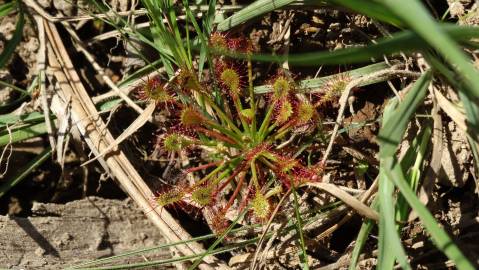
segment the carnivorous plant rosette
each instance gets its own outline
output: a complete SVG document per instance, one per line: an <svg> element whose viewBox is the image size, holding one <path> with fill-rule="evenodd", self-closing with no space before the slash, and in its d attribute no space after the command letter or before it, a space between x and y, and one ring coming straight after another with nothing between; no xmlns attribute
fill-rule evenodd
<svg viewBox="0 0 479 270"><path fill-rule="evenodd" d="M293 140L308 140L315 132L304 132L304 130L319 130L319 117L314 105L305 98L298 95L294 80L283 72L278 73L268 82L272 92L264 97L253 94L250 61L234 60L224 56L214 58L213 73L215 80L201 83L195 73L186 69L182 69L174 82L177 92L174 97L169 91L152 90L152 85L161 87L159 83L148 83L142 88L145 96L151 99L158 99L158 103L165 102L173 103L178 110L175 114L177 125L169 131L160 135L158 145L165 151L179 153L186 156L194 155L200 163L183 168L184 176L182 182L165 189L157 195L156 201L159 206L168 206L181 202L200 208L207 207L215 214L210 223L216 231L223 231L230 223L226 217L229 211L237 214L248 208L251 214L246 217L251 222L260 222L269 218L274 206L288 189L309 181L321 181L322 166L313 163L304 156L305 148L297 145ZM240 38L230 40L221 34L212 34L210 45L218 50L231 50L247 53L251 50L250 42ZM188 174L194 174L193 181L187 183L186 179Z"/></svg>

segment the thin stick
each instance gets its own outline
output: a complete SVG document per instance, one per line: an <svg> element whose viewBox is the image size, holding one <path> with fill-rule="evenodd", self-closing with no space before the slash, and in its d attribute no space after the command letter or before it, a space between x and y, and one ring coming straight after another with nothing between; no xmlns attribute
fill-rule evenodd
<svg viewBox="0 0 479 270"><path fill-rule="evenodd" d="M343 118L348 99L352 89L357 86L363 83L370 81L375 80L379 77L386 77L386 78L399 76L410 77L416 78L420 76L420 73L402 70L396 70L394 66L389 69L380 71L367 75L351 81L345 88L339 100L340 107L338 113L333 131L327 148L323 157L321 161L322 164L326 164L328 157L332 150L334 142L339 130L339 128L342 123Z"/></svg>
<svg viewBox="0 0 479 270"><path fill-rule="evenodd" d="M255 253L253 259L251 263L250 269L254 270L256 267L256 263L260 250L265 238L274 218L278 212L282 205L284 201L289 195L291 193L291 189L289 189L282 197L273 212L266 225L258 242Z"/></svg>
<svg viewBox="0 0 479 270"><path fill-rule="evenodd" d="M4 147L0 156L0 169L1 167L5 153L8 151L9 148L9 152L5 162L5 169L0 175L1 177L5 176L8 171L9 164L10 158L13 152L13 148L12 143L13 138L11 130L8 124L8 122L5 126L8 132L9 136L9 141L5 147Z"/></svg>
<svg viewBox="0 0 479 270"><path fill-rule="evenodd" d="M140 114L143 114L143 109L131 100L126 94L121 91L109 77L105 74L104 70L97 62L94 57L87 49L76 33L71 27L68 23L63 23L66 29L74 40L75 40L77 48L84 54L87 59L92 65L95 70L102 78L110 88L114 90L118 96L122 98L127 104Z"/></svg>
<svg viewBox="0 0 479 270"><path fill-rule="evenodd" d="M46 62L46 56L45 35L45 31L43 23L43 20L40 16L36 15L34 17L36 22L38 31L39 47L37 54L37 69L39 76L39 84L41 99L42 108L44 113L45 122L49 141L52 151L55 151L56 147L56 142L54 136L52 124L50 117L50 112L48 102L48 98L46 90L45 70Z"/></svg>

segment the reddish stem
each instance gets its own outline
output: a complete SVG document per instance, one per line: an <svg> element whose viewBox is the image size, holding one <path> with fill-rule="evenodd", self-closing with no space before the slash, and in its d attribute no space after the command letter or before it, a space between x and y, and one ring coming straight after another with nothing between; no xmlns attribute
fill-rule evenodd
<svg viewBox="0 0 479 270"><path fill-rule="evenodd" d="M200 127L194 127L195 130L199 132L201 132L210 137L212 137L223 141L233 145L236 145L236 142L233 140L227 137L222 134L215 131L210 130Z"/></svg>
<svg viewBox="0 0 479 270"><path fill-rule="evenodd" d="M222 191L229 183L232 179L238 175L244 168L245 167L244 165L235 170L231 176L227 178L225 182L218 188L216 192L218 193Z"/></svg>
<svg viewBox="0 0 479 270"><path fill-rule="evenodd" d="M253 184L251 180L250 182L247 189L247 193L244 197L239 206L238 212L240 212L241 213L246 206L250 197L250 193L253 191L252 186Z"/></svg>
<svg viewBox="0 0 479 270"><path fill-rule="evenodd" d="M210 167L216 166L223 162L224 161L215 161L217 162L213 162L199 166L191 168L186 169L185 172L187 174L189 173L198 171L209 168Z"/></svg>
<svg viewBox="0 0 479 270"><path fill-rule="evenodd" d="M234 191L233 195L230 198L227 204L224 208L225 211L229 209L232 205L233 204L235 199L239 193L242 185L246 176L246 174L244 174L240 179L235 190Z"/></svg>

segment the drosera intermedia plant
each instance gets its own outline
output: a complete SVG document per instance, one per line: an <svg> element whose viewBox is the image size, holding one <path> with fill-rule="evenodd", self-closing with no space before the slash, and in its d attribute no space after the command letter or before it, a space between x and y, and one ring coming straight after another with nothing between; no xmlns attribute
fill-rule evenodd
<svg viewBox="0 0 479 270"><path fill-rule="evenodd" d="M201 159L198 165L183 168L183 180L189 174L194 174L194 181L186 184L186 180L166 188L157 195L156 202L160 207L169 206L182 202L199 208L209 208L214 214L210 223L216 232L221 232L229 226L232 217L248 208L250 214L246 216L246 222L255 223L266 221L280 198L285 192L306 182L321 181L322 167L317 161L310 162L302 153L305 149L290 142L294 139L311 136L312 132L304 132L319 129L319 116L313 104L296 93L297 87L293 78L286 71L278 71L268 82L272 92L264 96L255 96L252 90L251 63L241 60L234 60L223 55L215 57L210 75L215 78L207 81L200 81L196 74L189 69L180 69L174 81L168 85L172 89L155 89L166 86L155 79L149 80L137 90L141 98L156 101L158 105L166 102L177 109L173 114L171 128L159 135L157 146L165 152ZM210 47L218 51L227 51L249 53L253 51L251 44L246 38L230 38L225 35L216 33L211 35Z"/></svg>

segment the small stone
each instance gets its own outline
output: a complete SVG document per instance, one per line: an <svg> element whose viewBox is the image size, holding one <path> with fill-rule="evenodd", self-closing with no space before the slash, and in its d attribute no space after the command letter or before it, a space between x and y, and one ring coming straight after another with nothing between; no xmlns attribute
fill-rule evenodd
<svg viewBox="0 0 479 270"><path fill-rule="evenodd" d="M53 0L38 0L37 2L42 8L47 9L51 7L52 1Z"/></svg>
<svg viewBox="0 0 479 270"><path fill-rule="evenodd" d="M43 248L39 247L34 251L35 255L36 255L40 257L44 255L45 255L46 252Z"/></svg>
<svg viewBox="0 0 479 270"><path fill-rule="evenodd" d="M451 16L456 17L464 15L465 9L464 11L464 6L459 2L454 2L449 4L449 8Z"/></svg>

